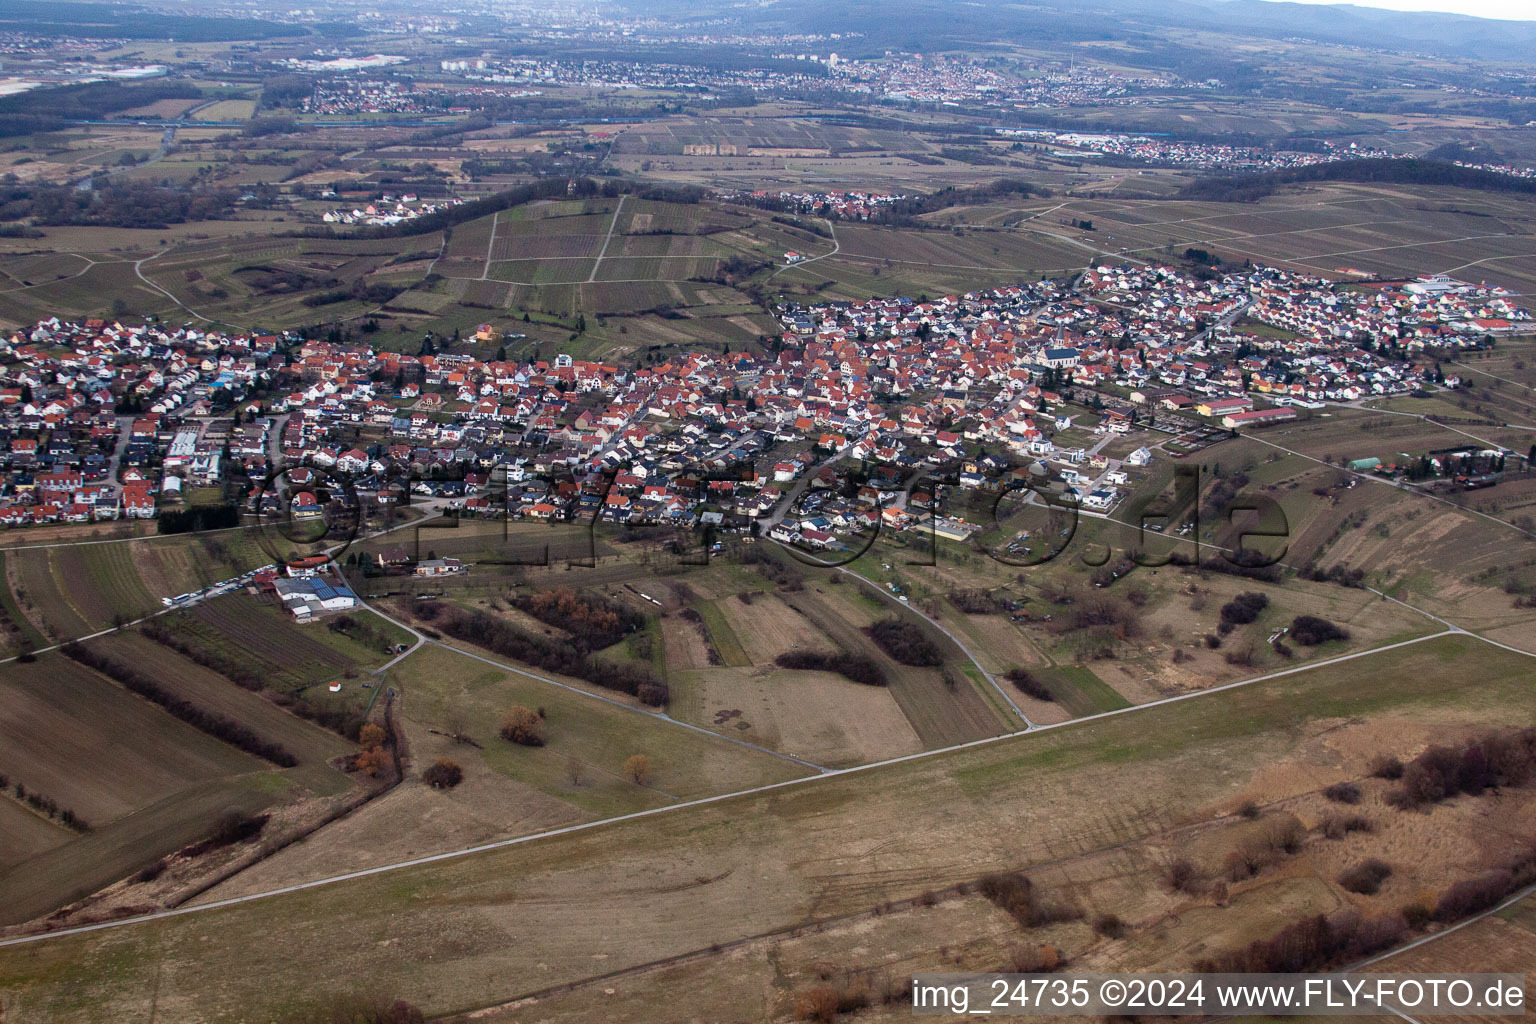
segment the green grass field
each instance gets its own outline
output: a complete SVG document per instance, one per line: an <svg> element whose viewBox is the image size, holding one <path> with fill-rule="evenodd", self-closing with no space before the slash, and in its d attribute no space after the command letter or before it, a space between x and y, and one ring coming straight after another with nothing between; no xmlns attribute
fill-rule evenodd
<svg viewBox="0 0 1536 1024"><path fill-rule="evenodd" d="M1057 701L1075 716L1080 717L1129 707L1131 703L1086 667L1060 665L1055 667L1031 670L1044 681Z"/></svg>
<svg viewBox="0 0 1536 1024"><path fill-rule="evenodd" d="M751 665L751 661L732 628L716 605L710 601L701 601L694 607L701 617L709 635L710 640L720 655L722 662L728 667L739 667Z"/></svg>

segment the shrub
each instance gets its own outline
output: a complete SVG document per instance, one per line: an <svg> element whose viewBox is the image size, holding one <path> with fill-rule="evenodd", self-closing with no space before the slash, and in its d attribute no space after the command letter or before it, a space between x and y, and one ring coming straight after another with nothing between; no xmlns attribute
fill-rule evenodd
<svg viewBox="0 0 1536 1024"><path fill-rule="evenodd" d="M1055 697L1048 685L1036 677L1029 671L1021 667L1015 667L1007 672L1004 677L1023 693L1031 697L1041 700L1055 702Z"/></svg>
<svg viewBox="0 0 1536 1024"><path fill-rule="evenodd" d="M1295 641L1305 646L1316 646L1329 641L1349 639L1349 635L1347 631L1328 620L1308 615L1301 615L1293 619L1290 629L1290 634Z"/></svg>
<svg viewBox="0 0 1536 1024"><path fill-rule="evenodd" d="M502 718L500 733L503 738L519 745L538 747L544 745L543 727L542 721L535 712L521 705L515 705Z"/></svg>
<svg viewBox="0 0 1536 1024"><path fill-rule="evenodd" d="M584 653L604 648L616 643L629 633L638 631L644 627L644 616L639 612L618 603L567 588L558 588L550 591L541 591L515 598L512 602L515 607L537 619L567 632Z"/></svg>
<svg viewBox="0 0 1536 1024"><path fill-rule="evenodd" d="M1394 756L1386 755L1376 755L1371 760L1369 768L1370 773L1373 777L1390 780L1396 780L1402 777L1404 770L1404 766L1400 759Z"/></svg>
<svg viewBox="0 0 1536 1024"><path fill-rule="evenodd" d="M998 600L985 590L977 588L956 591L949 594L948 599L957 609L968 614L992 614L1001 611L1001 606Z"/></svg>
<svg viewBox="0 0 1536 1024"><path fill-rule="evenodd" d="M1163 879L1171 891L1193 894L1198 888L1201 877L1201 873L1195 864L1187 858L1176 858L1164 868Z"/></svg>
<svg viewBox="0 0 1536 1024"><path fill-rule="evenodd" d="M1238 649L1228 651L1224 656L1226 663L1230 665L1247 667L1253 665L1254 653L1252 646L1248 645Z"/></svg>
<svg viewBox="0 0 1536 1024"><path fill-rule="evenodd" d="M1239 594L1220 608L1220 624L1230 627L1254 622L1268 605L1269 601L1265 594L1253 592L1247 592Z"/></svg>
<svg viewBox="0 0 1536 1024"><path fill-rule="evenodd" d="M1374 824L1367 818L1361 815L1330 814L1322 818L1316 829L1327 838L1333 840L1341 839L1350 832L1362 832L1369 833L1374 831Z"/></svg>
<svg viewBox="0 0 1536 1024"><path fill-rule="evenodd" d="M1360 786L1352 782L1340 782L1329 786L1323 791L1324 795L1328 800L1338 803L1353 805L1360 803L1362 795Z"/></svg>
<svg viewBox="0 0 1536 1024"><path fill-rule="evenodd" d="M940 650L927 636L922 627L906 619L889 618L877 622L868 628L869 635L885 653L901 664L919 667L929 667L941 665L943 660Z"/></svg>
<svg viewBox="0 0 1536 1024"><path fill-rule="evenodd" d="M1062 956L1060 950L1053 946L1044 945L1015 948L1009 955L1008 966L1012 973L1046 973L1056 970L1062 963Z"/></svg>
<svg viewBox="0 0 1536 1024"><path fill-rule="evenodd" d="M834 653L794 650L777 655L774 662L781 668L804 670L814 670L838 673L855 682L873 686L883 686L888 683L879 665L869 658L845 653Z"/></svg>
<svg viewBox="0 0 1536 1024"><path fill-rule="evenodd" d="M1261 842L1250 841L1242 844L1236 849L1228 853L1224 862L1223 873L1230 882L1238 882L1253 877L1272 864L1275 859L1273 850Z"/></svg>
<svg viewBox="0 0 1536 1024"><path fill-rule="evenodd" d="M1375 895L1379 890L1382 882L1392 874L1391 866L1380 860L1372 858L1347 870L1340 875L1338 881L1341 886L1348 891L1364 895Z"/></svg>
<svg viewBox="0 0 1536 1024"><path fill-rule="evenodd" d="M1260 839L1272 849L1292 856L1301 849L1306 837L1306 830L1296 818L1290 816L1274 821L1266 830Z"/></svg>
<svg viewBox="0 0 1536 1024"><path fill-rule="evenodd" d="M457 763L445 758L438 758L435 763L424 771L422 777L423 781L433 788L444 789L452 789L463 781L463 770Z"/></svg>
<svg viewBox="0 0 1536 1024"><path fill-rule="evenodd" d="M1116 939L1123 937L1126 931L1124 923L1117 915L1110 913L1103 913L1098 915L1093 919L1092 926L1095 932L1107 938Z"/></svg>
<svg viewBox="0 0 1536 1024"><path fill-rule="evenodd" d="M1011 915L1023 927L1036 927L1046 924L1077 919L1082 916L1081 910L1068 904L1053 903L1043 900L1029 879L1021 872L990 873L978 880L978 891L992 903Z"/></svg>
<svg viewBox="0 0 1536 1024"><path fill-rule="evenodd" d="M800 994L795 1001L794 1014L795 1020L815 1022L819 1024L831 1024L836 1020L838 1013L839 996L837 991L832 985L818 985Z"/></svg>
<svg viewBox="0 0 1536 1024"><path fill-rule="evenodd" d="M648 757L642 754L635 754L628 758L624 765L624 774L638 785L645 785L650 773L650 765Z"/></svg>

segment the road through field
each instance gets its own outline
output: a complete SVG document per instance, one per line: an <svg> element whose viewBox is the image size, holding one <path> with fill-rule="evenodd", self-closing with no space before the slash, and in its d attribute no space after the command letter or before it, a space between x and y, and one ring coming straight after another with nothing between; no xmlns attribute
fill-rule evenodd
<svg viewBox="0 0 1536 1024"><path fill-rule="evenodd" d="M847 768L826 770L822 773L592 821L349 872L193 906L185 906L149 914L0 940L0 948L35 943L58 937L132 926L212 910L439 862L651 817L710 805L729 800L816 782L1009 740L1029 741L1021 733L1009 733ZM1138 712L1151 708L1204 697L1335 664L1383 653L1454 635L1464 635L1483 642L1492 642L1454 628L1436 633L1225 684L1060 723L1036 726L1029 735Z"/></svg>
<svg viewBox="0 0 1536 1024"><path fill-rule="evenodd" d="M817 256L791 263L787 263L770 274L768 280L771 280L786 269L802 267L838 254L841 250L841 244L837 237L835 226L830 220L824 221L827 225L834 244L832 249L828 252Z"/></svg>
<svg viewBox="0 0 1536 1024"><path fill-rule="evenodd" d="M214 320L194 310L183 302L175 295L146 276L142 271L143 264L153 261L166 253L170 249L163 249L153 254L133 262L134 270L136 276L149 287L165 296L192 317L208 323L240 330L238 326Z"/></svg>
<svg viewBox="0 0 1536 1024"><path fill-rule="evenodd" d="M864 582L884 597L888 596L906 610L922 616L927 622L946 636L966 655L981 674L1025 725L1025 731L1030 731L1038 727L1031 721L997 681L993 675L987 671L962 639L936 619L911 605L897 601L875 582L843 566L840 571Z"/></svg>
<svg viewBox="0 0 1536 1024"><path fill-rule="evenodd" d="M615 207L603 245L595 261L586 283L592 283L596 281L596 276L610 244L626 199L628 195L622 195Z"/></svg>
<svg viewBox="0 0 1536 1024"><path fill-rule="evenodd" d="M492 215L490 236L487 244L486 255L482 272L477 279L483 281L487 280L493 261L497 229L499 222L499 212Z"/></svg>

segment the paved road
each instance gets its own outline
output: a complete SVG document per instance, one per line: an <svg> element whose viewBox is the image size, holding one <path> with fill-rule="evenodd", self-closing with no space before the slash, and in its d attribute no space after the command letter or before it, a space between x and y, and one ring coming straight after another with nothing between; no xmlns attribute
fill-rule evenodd
<svg viewBox="0 0 1536 1024"><path fill-rule="evenodd" d="M833 465L846 457L854 445L866 435L852 439L848 446L825 459L808 467L793 483L791 487L766 519L760 520L760 533L765 537L768 531L781 522L796 506L818 472L823 468Z"/></svg>

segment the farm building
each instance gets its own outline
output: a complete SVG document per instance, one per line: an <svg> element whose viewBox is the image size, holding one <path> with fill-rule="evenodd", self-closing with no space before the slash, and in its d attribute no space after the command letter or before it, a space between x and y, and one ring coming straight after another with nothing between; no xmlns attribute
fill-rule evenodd
<svg viewBox="0 0 1536 1024"><path fill-rule="evenodd" d="M1267 408L1265 409L1232 413L1222 417L1221 421L1222 425L1229 428L1250 427L1260 427L1293 420L1298 416L1292 408Z"/></svg>
<svg viewBox="0 0 1536 1024"><path fill-rule="evenodd" d="M322 577L305 577L276 580L275 590L287 609L300 621L306 621L325 612L339 611L355 607L358 602L355 593L345 585L339 582L333 583Z"/></svg>
<svg viewBox="0 0 1536 1024"><path fill-rule="evenodd" d="M464 567L461 560L450 558L422 560L416 564L414 571L416 576L434 576L452 574L462 571Z"/></svg>
<svg viewBox="0 0 1536 1024"><path fill-rule="evenodd" d="M1219 417L1234 413L1245 412L1253 409L1253 400L1245 396L1232 396L1204 400L1195 406L1195 410L1200 416Z"/></svg>

